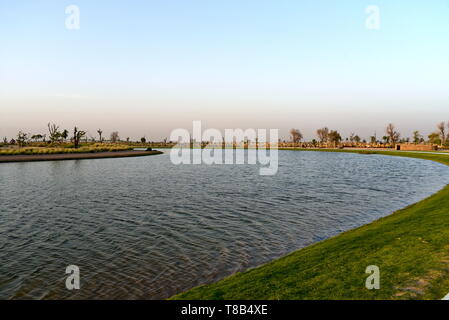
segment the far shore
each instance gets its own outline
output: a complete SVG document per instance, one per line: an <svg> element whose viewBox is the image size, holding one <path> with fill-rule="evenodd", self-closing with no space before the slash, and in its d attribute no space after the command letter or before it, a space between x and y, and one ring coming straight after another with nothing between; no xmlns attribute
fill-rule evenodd
<svg viewBox="0 0 449 320"><path fill-rule="evenodd" d="M54 154L44 154L22 155L0 155L0 163L24 162L45 161L77 160L86 159L95 159L112 158L131 157L135 157L155 155L162 154L163 152L155 150L151 151L143 151L128 150L124 151L105 152L85 153L76 153Z"/></svg>

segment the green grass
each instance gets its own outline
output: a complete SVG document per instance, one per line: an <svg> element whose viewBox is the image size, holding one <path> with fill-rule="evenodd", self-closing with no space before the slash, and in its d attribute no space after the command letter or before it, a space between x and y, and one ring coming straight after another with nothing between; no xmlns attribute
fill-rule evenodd
<svg viewBox="0 0 449 320"><path fill-rule="evenodd" d="M94 144L96 145L82 146L78 148L60 147L28 147L12 149L4 149L0 150L0 156L5 155L33 155L56 154L81 153L111 152L131 150L134 147L120 145L108 144Z"/></svg>
<svg viewBox="0 0 449 320"><path fill-rule="evenodd" d="M231 276L214 284L201 286L175 296L172 299L349 299L442 299L449 291L449 185L442 190L424 200L371 223L299 250L262 266ZM431 160L449 165L449 155L384 151L330 150L332 151L401 156ZM368 275L364 272L368 265L377 265L380 269L382 287L378 290L367 290L364 284Z"/></svg>

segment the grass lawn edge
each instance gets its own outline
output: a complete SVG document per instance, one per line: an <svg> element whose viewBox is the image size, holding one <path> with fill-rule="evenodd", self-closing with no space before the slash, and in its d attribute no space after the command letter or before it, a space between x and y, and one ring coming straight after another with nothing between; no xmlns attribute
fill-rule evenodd
<svg viewBox="0 0 449 320"><path fill-rule="evenodd" d="M251 299L259 300L288 299L441 299L449 292L449 206L449 185L438 192L423 200L370 223L335 236L298 250L260 266L232 275L215 283L199 286L174 296L169 299L194 300L224 299L229 300ZM348 153L372 154L407 157L435 161L449 166L449 155L430 153L391 151L323 149L285 149L292 151L344 152ZM377 290L368 290L365 286L366 278L370 275L365 272L368 265L378 265L381 273L381 288Z"/></svg>

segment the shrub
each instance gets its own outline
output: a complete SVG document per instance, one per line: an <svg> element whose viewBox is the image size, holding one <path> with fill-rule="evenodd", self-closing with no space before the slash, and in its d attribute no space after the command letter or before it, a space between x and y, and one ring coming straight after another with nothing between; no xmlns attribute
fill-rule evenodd
<svg viewBox="0 0 449 320"><path fill-rule="evenodd" d="M84 153L107 152L113 152L124 151L133 149L133 147L125 145L121 146L114 145L108 144L93 144L95 145L82 146L77 149L71 148L67 146L49 147L30 147L19 149L6 149L0 150L0 155L22 155L45 154L56 154L79 153Z"/></svg>

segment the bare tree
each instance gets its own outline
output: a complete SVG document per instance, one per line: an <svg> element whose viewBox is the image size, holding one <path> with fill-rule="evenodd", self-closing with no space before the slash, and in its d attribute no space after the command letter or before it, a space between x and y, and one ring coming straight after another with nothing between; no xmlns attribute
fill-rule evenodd
<svg viewBox="0 0 449 320"><path fill-rule="evenodd" d="M395 126L391 123L387 126L386 130L386 134L387 134L389 138L389 142L394 146L399 141L400 137L400 133L397 131L396 130Z"/></svg>
<svg viewBox="0 0 449 320"><path fill-rule="evenodd" d="M324 143L328 141L329 137L329 129L327 127L323 127L325 128L318 129L316 133L317 133L317 137L318 137L321 143Z"/></svg>
<svg viewBox="0 0 449 320"><path fill-rule="evenodd" d="M303 135L300 131L299 129L291 129L290 132L290 134L292 138L293 143L297 144L298 143L303 139Z"/></svg>
<svg viewBox="0 0 449 320"><path fill-rule="evenodd" d="M79 144L82 137L86 135L86 133L85 131L81 131L76 127L74 127L73 137L74 147L77 148L79 147Z"/></svg>
<svg viewBox="0 0 449 320"><path fill-rule="evenodd" d="M352 142L356 141L355 140L355 133L351 133L349 137L349 141Z"/></svg>
<svg viewBox="0 0 449 320"><path fill-rule="evenodd" d="M48 128L51 142L55 142L56 141L60 138L61 134L58 130L59 130L59 126L55 125L57 124L52 124L48 123Z"/></svg>
<svg viewBox="0 0 449 320"><path fill-rule="evenodd" d="M449 120L447 123L447 129L449 132ZM447 140L449 140L449 137L446 137Z"/></svg>
<svg viewBox="0 0 449 320"><path fill-rule="evenodd" d="M27 141L28 139L28 134L26 133L24 133L21 131L20 130L17 136L17 142L19 146L19 147L23 147Z"/></svg>
<svg viewBox="0 0 449 320"><path fill-rule="evenodd" d="M442 122L437 125L437 126L441 141L441 145L445 143L446 139L446 133L445 128L446 130L446 126L445 122Z"/></svg>
<svg viewBox="0 0 449 320"><path fill-rule="evenodd" d="M111 133L110 138L111 142L116 143L118 140L119 142L119 133L116 131L115 131Z"/></svg>
<svg viewBox="0 0 449 320"><path fill-rule="evenodd" d="M99 141L102 142L103 140L102 139L102 135L103 131L100 129L98 129L97 132L99 135Z"/></svg>

